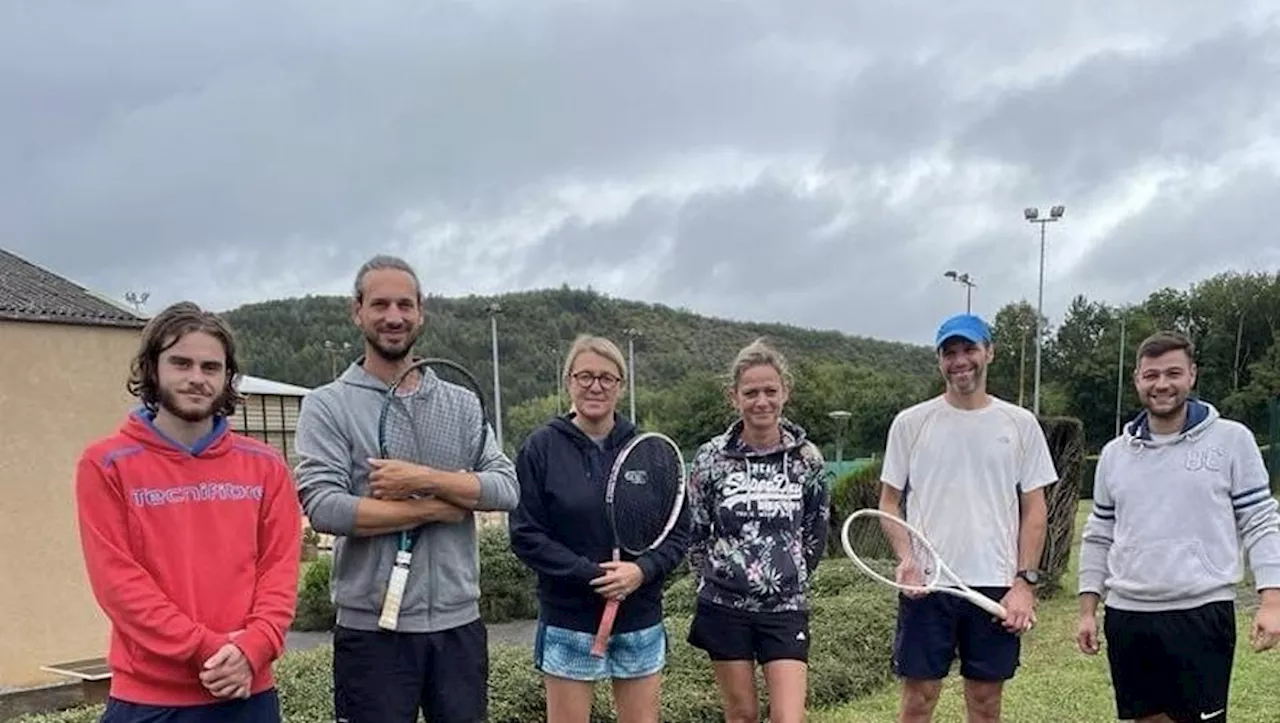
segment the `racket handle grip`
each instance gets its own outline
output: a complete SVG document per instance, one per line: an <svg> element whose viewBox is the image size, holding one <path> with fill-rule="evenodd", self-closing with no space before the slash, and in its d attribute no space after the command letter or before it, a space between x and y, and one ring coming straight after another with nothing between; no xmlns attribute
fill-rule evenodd
<svg viewBox="0 0 1280 723"><path fill-rule="evenodd" d="M616 599L609 599L606 604L598 630L591 651L592 656L598 658L604 657L614 624L620 601Z"/></svg>
<svg viewBox="0 0 1280 723"><path fill-rule="evenodd" d="M410 557L408 553L402 551L397 553L397 558L391 573L379 621L379 628L394 631L398 626L398 618L408 578Z"/></svg>
<svg viewBox="0 0 1280 723"><path fill-rule="evenodd" d="M1007 618L1007 610L997 602L979 593L975 593L974 601L980 607L999 619L1003 620Z"/></svg>

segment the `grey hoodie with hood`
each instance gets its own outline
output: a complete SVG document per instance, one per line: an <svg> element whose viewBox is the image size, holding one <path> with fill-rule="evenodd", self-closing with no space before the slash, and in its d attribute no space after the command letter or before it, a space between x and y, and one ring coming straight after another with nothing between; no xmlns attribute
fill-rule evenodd
<svg viewBox="0 0 1280 723"><path fill-rule="evenodd" d="M1247 551L1257 589L1280 587L1280 515L1269 487L1269 476L1253 435L1243 424L1220 417L1218 411L1205 401L1189 400L1187 420L1180 433L1157 437L1152 435L1145 410L1125 426L1121 435L1104 446L1096 467L1093 506L1083 532L1078 592L1099 594L1107 607L1135 611L1187 610L1210 602L1235 600L1235 585L1242 580L1241 551Z"/></svg>
<svg viewBox="0 0 1280 723"><path fill-rule="evenodd" d="M369 458L378 458L377 432L379 411L388 386L364 370L359 359L336 380L312 391L302 402L296 434L296 450L300 460L295 470L300 500L314 530L335 535L331 588L339 626L376 632L384 594L398 547L398 535L354 536L358 500L368 495ZM479 618L479 564L475 519L469 514L462 522L425 524L414 546L410 574L399 618L400 632L436 632L467 624ZM414 393L432 416L457 419L452 440L433 437L429 445L443 460L434 466L457 469L468 465L479 439L480 406L471 392L428 373ZM518 502L519 490L513 463L500 450L491 432L476 472L480 482L480 496L476 511L513 510Z"/></svg>

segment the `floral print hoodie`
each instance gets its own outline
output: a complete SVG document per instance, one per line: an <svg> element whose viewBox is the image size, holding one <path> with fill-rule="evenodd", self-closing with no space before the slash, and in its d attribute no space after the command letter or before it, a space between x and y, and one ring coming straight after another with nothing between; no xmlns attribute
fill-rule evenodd
<svg viewBox="0 0 1280 723"><path fill-rule="evenodd" d="M742 420L700 447L692 461L688 491L692 525L689 560L696 579L699 598L711 603L752 612L806 611L808 607L808 582L825 552L830 512L825 462L819 449L806 438L803 428L783 418L780 445L770 450L753 450L741 441Z"/></svg>

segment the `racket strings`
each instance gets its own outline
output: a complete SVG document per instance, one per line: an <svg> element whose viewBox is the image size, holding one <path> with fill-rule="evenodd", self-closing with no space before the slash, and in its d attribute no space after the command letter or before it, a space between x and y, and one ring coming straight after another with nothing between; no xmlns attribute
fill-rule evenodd
<svg viewBox="0 0 1280 723"><path fill-rule="evenodd" d="M890 584L903 584L912 587L923 587L935 584L942 571L928 545L911 529L887 517L878 515L860 515L851 519L847 527L846 542L850 553L867 566L874 574ZM900 567L906 576L899 583L898 576Z"/></svg>
<svg viewBox="0 0 1280 723"><path fill-rule="evenodd" d="M386 411L380 435L385 457L403 460L434 468L453 471L474 469L482 453L486 434L484 414L479 391L468 376L448 365L429 363L410 376L420 380L411 389L403 392L398 389L385 401ZM459 431L474 429L474 435ZM468 392L476 398L469 400Z"/></svg>
<svg viewBox="0 0 1280 723"><path fill-rule="evenodd" d="M664 440L643 440L630 450L616 468L611 511L614 526L622 548L633 554L638 554L658 543L663 536L676 507L683 484L683 470L678 455Z"/></svg>

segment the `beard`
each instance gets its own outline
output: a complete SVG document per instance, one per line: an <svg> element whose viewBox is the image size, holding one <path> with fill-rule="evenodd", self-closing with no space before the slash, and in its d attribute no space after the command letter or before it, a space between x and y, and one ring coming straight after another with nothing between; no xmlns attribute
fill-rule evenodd
<svg viewBox="0 0 1280 723"><path fill-rule="evenodd" d="M170 389L160 388L159 393L159 406L171 415L189 423L197 423L202 422L212 417L217 406L216 400L211 399L207 406L197 409L182 406L179 394Z"/></svg>
<svg viewBox="0 0 1280 723"><path fill-rule="evenodd" d="M1175 392L1172 399L1168 401L1151 399L1151 395L1144 395L1143 404L1149 416L1159 419L1175 419L1183 412L1187 405L1189 395L1185 395Z"/></svg>
<svg viewBox="0 0 1280 723"><path fill-rule="evenodd" d="M972 394L982 387L983 382L985 381L986 371L985 367L976 366L970 370L967 379L955 376L949 373L946 380L948 386L958 393L967 395Z"/></svg>
<svg viewBox="0 0 1280 723"><path fill-rule="evenodd" d="M387 362L398 362L405 358L412 350L420 335L422 326L406 328L404 341L399 346L389 346L381 342L378 329L365 332L365 338L376 355Z"/></svg>

